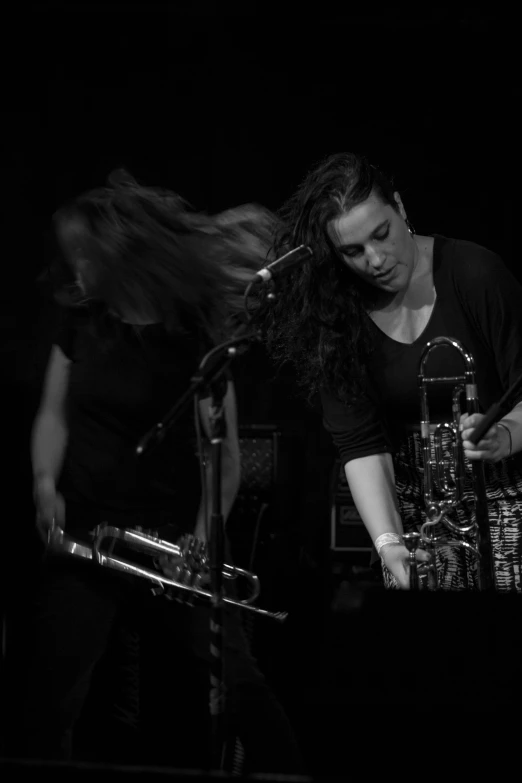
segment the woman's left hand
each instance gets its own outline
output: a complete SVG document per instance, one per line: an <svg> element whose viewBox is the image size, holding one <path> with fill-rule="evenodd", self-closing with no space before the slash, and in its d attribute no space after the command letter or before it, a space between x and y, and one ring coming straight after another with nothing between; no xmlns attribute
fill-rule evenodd
<svg viewBox="0 0 522 783"><path fill-rule="evenodd" d="M467 458L471 460L480 460L493 462L497 462L509 456L510 448L510 442L509 435L505 428L494 424L477 444L473 444L469 439L474 429L484 417L484 414L477 413L470 415L464 413L461 415L459 427L463 443L464 453Z"/></svg>

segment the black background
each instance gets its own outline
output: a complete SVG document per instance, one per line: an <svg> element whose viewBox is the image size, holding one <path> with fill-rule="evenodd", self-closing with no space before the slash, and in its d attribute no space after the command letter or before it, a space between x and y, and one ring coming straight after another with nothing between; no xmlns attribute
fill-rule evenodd
<svg viewBox="0 0 522 783"><path fill-rule="evenodd" d="M518 248L520 175L519 154L520 73L516 13L441 6L424 11L370 10L371 4L215 2L140 3L21 3L3 13L2 177L4 194L1 299L4 442L4 541L9 554L8 584L11 591L24 579L19 573L32 540L28 437L49 346L52 319L38 298L33 282L50 258L50 216L63 200L104 181L111 168L124 164L140 180L173 188L199 208L212 212L252 200L276 209L317 159L337 150L358 150L393 175L416 233L438 233L478 242L500 253L517 277L522 278ZM236 366L241 424L276 424L298 444L286 477L295 500L288 524L300 569L293 589L312 606L332 565L325 545L328 523L326 488L334 453L321 428L319 414L296 399L291 376L278 377L258 350ZM315 626L293 625L291 650L309 650L324 634L322 613L314 610ZM274 663L273 649L287 650L290 637L267 632L273 646L271 658L259 651L276 682L289 675ZM320 676L306 657L293 661L295 692ZM316 756L328 757L327 744ZM294 696L286 694L290 712Z"/></svg>

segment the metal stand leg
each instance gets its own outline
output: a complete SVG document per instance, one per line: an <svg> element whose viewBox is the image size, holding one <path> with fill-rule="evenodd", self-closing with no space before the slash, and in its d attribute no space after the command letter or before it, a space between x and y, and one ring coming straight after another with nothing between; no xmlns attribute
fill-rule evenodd
<svg viewBox="0 0 522 783"><path fill-rule="evenodd" d="M212 606L210 622L210 650L211 656L210 685L210 706L212 726L212 770L223 770L226 750L226 697L224 679L223 648L223 596L224 532L224 520L222 512L222 440L226 433L226 423L223 408L223 399L226 388L218 383L213 390L212 414L210 418L212 430L211 451L212 475L212 509L210 539L210 574L211 578Z"/></svg>

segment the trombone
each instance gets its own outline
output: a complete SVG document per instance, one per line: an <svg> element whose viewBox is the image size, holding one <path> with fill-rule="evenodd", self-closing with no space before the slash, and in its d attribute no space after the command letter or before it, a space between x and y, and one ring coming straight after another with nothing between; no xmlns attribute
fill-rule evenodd
<svg viewBox="0 0 522 783"><path fill-rule="evenodd" d="M459 432L459 422L461 411L461 394L466 394L466 410L469 415L480 411L475 378L474 359L457 339L446 337L438 337L426 344L421 355L418 377L421 408L421 437L424 472L424 498L426 518L419 531L405 534L404 542L409 551L410 589L425 587L434 591L439 587L436 563L436 550L443 546L452 546L471 553L478 565L478 590L490 590L494 588L494 573L483 462L472 462L472 480L476 519L468 524L462 524L448 517L462 499L464 488L465 467L462 443ZM463 364L463 375L443 377L429 377L426 373L426 367L429 356L436 350L442 348L455 350L460 354ZM428 388L436 384L448 384L453 386L452 401L452 421L431 425L428 401ZM428 564L419 564L415 557L418 548L425 549L431 556ZM444 455L443 433L450 433L451 459L446 459ZM452 536L435 535L435 528L440 522ZM433 459L431 432L433 431ZM468 587L468 577L466 571L466 587Z"/></svg>
<svg viewBox="0 0 522 783"><path fill-rule="evenodd" d="M101 524L94 529L93 544L87 544L74 539L58 526L53 526L48 535L48 551L58 554L70 555L90 560L103 567L146 579L153 583L152 591L155 596L164 594L171 599L177 590L189 594L194 598L198 597L212 600L213 594L200 585L209 571L205 544L191 535L182 536L179 545L162 539L139 528L128 529L115 527L107 524ZM283 623L287 616L287 612L272 612L252 605L259 595L260 585L257 575L235 566L224 564L222 572L224 578L230 580L243 577L246 581L250 591L248 596L241 600L224 596L223 602ZM179 562L182 571L191 577L188 581L168 577L155 568L143 567L129 560L114 556L113 551L117 541L123 542L136 552L152 556L154 566L159 556L166 555L176 558ZM103 545L109 541L108 551L104 551Z"/></svg>

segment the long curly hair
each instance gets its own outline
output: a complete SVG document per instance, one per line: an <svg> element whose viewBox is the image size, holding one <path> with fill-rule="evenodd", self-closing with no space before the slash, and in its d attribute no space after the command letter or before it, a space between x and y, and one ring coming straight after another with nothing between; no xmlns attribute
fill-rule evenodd
<svg viewBox="0 0 522 783"><path fill-rule="evenodd" d="M329 237L327 227L330 222L368 198L372 192L398 211L392 181L362 156L354 153L341 153L331 155L316 165L306 176L296 191L278 212L280 222L273 250L276 257L304 243L313 250L313 258L297 268L279 283L276 299L272 304L262 303L261 309L267 349L277 362L294 364L298 382L310 403L322 388L346 403L352 401L364 389L365 363L372 350L370 326L366 313L372 301L373 290L347 268Z"/></svg>
<svg viewBox="0 0 522 783"><path fill-rule="evenodd" d="M110 174L107 186L84 193L58 210L54 216L54 227L61 250L54 262L55 299L62 304L74 307L93 303L113 312L155 313L170 333L189 332L199 335L208 346L227 338L243 311L243 291L255 272L269 260L276 218L270 211L256 204L242 205L213 216L196 211L179 195L169 190L140 185L123 169ZM87 259L86 284L80 288L70 261L75 255Z"/></svg>

